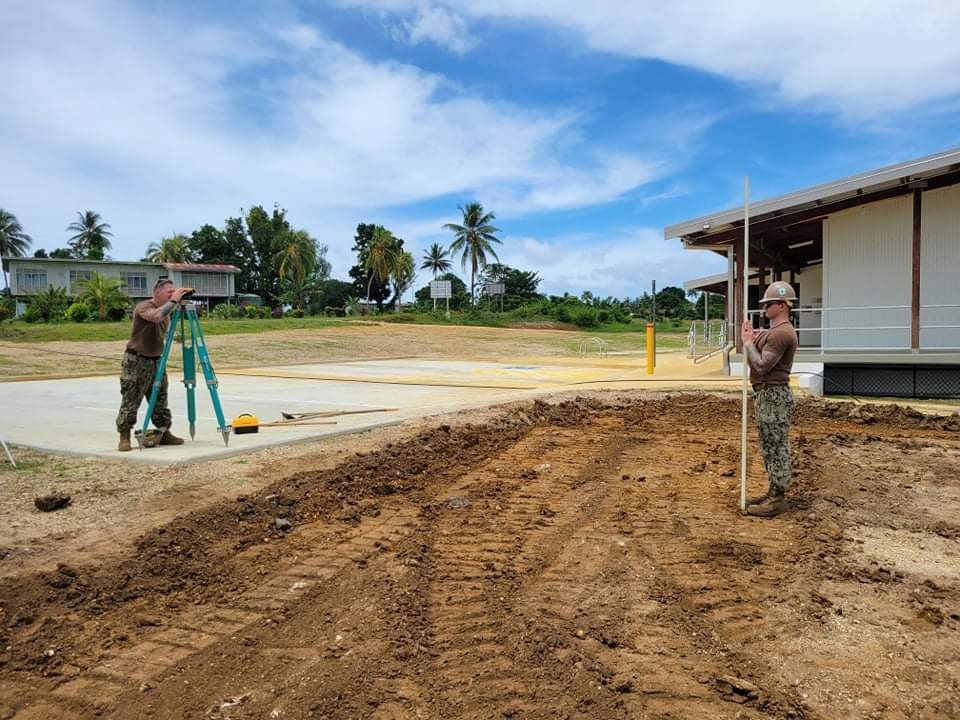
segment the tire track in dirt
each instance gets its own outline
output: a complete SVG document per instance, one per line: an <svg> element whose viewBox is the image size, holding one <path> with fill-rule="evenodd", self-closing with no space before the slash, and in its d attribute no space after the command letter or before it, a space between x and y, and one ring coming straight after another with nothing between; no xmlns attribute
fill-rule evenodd
<svg viewBox="0 0 960 720"><path fill-rule="evenodd" d="M396 502L396 507L351 529L344 540L334 545L311 542L311 536L328 532L322 523L302 528L298 533L299 545L313 549L310 553L295 558L261 583L222 605L198 605L165 621L163 630L145 634L145 638L127 648L109 654L95 666L49 692L26 698L15 718L85 717L100 714L125 693L147 691L164 675L202 651L216 652L217 645L254 626L272 620L273 615L285 613L311 591L345 571L366 563L368 558L386 551L413 531L419 510L410 504ZM278 657L284 653L271 650ZM300 660L310 657L301 653Z"/></svg>
<svg viewBox="0 0 960 720"><path fill-rule="evenodd" d="M436 659L432 669L436 676L431 689L444 717L490 717L497 707L504 716L563 717L563 701L566 680L556 673L558 662L542 651L554 644L569 642L569 635L559 640L537 615L521 605L519 595L530 582L554 583L557 579L543 575L562 546L582 527L591 523L602 505L598 498L607 490L597 479L619 463L621 419L608 417L575 429L556 429L538 434L498 459L497 464L507 469L493 488L483 475L466 478L461 487L476 499L471 505L441 514L433 530L431 557L434 579L430 599L430 628ZM589 679L582 679L583 691L588 692ZM531 457L538 463L530 468Z"/></svg>

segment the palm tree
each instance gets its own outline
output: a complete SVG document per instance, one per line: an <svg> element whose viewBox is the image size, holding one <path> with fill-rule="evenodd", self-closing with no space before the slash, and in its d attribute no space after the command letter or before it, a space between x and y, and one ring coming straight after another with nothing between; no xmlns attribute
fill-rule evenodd
<svg viewBox="0 0 960 720"><path fill-rule="evenodd" d="M14 215L0 208L0 256L17 257L24 257L32 241L31 237L24 233L21 225ZM4 264L3 269L5 287L9 293L9 280L7 268Z"/></svg>
<svg viewBox="0 0 960 720"><path fill-rule="evenodd" d="M111 244L108 238L113 236L109 230L110 225L103 222L99 214L90 210L77 213L79 220L66 227L67 231L75 233L68 241L76 259L103 260L107 250L111 249Z"/></svg>
<svg viewBox="0 0 960 720"><path fill-rule="evenodd" d="M488 252L494 259L499 260L492 246L493 242L500 245L502 241L493 234L501 231L490 224L495 218L494 213L484 213L482 205L476 201L459 208L463 216L463 225L448 223L442 227L454 232L455 238L450 247L450 254L462 252L461 261L465 270L469 260L471 271L471 304L475 303L475 277L478 271L486 266Z"/></svg>
<svg viewBox="0 0 960 720"><path fill-rule="evenodd" d="M413 256L410 252L402 251L397 254L395 264L391 271L390 276L394 291L394 303L396 312L400 312L400 300L404 292L411 287L416 278L415 261Z"/></svg>
<svg viewBox="0 0 960 720"><path fill-rule="evenodd" d="M437 243L433 243L428 251L424 253L422 263L419 269L430 270L436 280L437 275L449 271L451 264L447 258L449 253Z"/></svg>
<svg viewBox="0 0 960 720"><path fill-rule="evenodd" d="M89 280L84 281L80 284L81 290L79 300L96 310L100 320L106 320L110 310L120 307L125 307L130 301L129 296L122 291L123 284L121 280L105 276L93 271Z"/></svg>
<svg viewBox="0 0 960 720"><path fill-rule="evenodd" d="M305 230L298 230L288 234L283 240L281 248L273 257L281 284L288 288L287 296L292 299L292 305L301 310L315 286L314 276L317 265L317 243Z"/></svg>
<svg viewBox="0 0 960 720"><path fill-rule="evenodd" d="M192 253L189 246L189 238L179 233L171 236L162 238L159 242L149 243L144 260L148 262L161 263L186 263L192 259Z"/></svg>
<svg viewBox="0 0 960 720"><path fill-rule="evenodd" d="M367 293L367 302L369 306L372 283L375 277L381 282L385 282L390 276L392 270L396 267L398 254L398 245L396 239L390 231L378 225L374 228L363 269L369 274Z"/></svg>

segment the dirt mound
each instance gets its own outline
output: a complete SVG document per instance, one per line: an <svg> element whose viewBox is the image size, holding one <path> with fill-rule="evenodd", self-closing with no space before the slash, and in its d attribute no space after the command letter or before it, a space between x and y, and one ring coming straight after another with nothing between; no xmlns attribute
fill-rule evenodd
<svg viewBox="0 0 960 720"><path fill-rule="evenodd" d="M921 412L909 406L901 406L897 404L885 404L856 402L833 402L814 399L809 399L797 404L797 420L815 420L825 418L833 418L850 421L857 424L867 425L878 424L893 426L939 430L949 432L960 432L960 414L954 413L948 416L933 415Z"/></svg>

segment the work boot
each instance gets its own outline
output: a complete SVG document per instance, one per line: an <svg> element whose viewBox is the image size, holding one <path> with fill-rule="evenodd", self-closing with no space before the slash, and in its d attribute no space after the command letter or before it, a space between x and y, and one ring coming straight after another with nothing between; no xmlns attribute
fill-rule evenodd
<svg viewBox="0 0 960 720"><path fill-rule="evenodd" d="M756 505L761 503L768 499L771 494L775 492L775 487L771 484L768 488L767 492L760 496L756 496L748 499L748 506L752 505Z"/></svg>
<svg viewBox="0 0 960 720"><path fill-rule="evenodd" d="M758 503L749 505L746 509L746 514L751 516L762 517L774 517L786 511L788 507L784 492L777 488L772 488L767 497L763 499Z"/></svg>
<svg viewBox="0 0 960 720"><path fill-rule="evenodd" d="M159 445L180 445L184 444L184 440L174 435L167 429L163 430L157 443Z"/></svg>
<svg viewBox="0 0 960 720"><path fill-rule="evenodd" d="M131 450L131 435L129 430L127 431L119 433L119 438L118 451L125 452Z"/></svg>

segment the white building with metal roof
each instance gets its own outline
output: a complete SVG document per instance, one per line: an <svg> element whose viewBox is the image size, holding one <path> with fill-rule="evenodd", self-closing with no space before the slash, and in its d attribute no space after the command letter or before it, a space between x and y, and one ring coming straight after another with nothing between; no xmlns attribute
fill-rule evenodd
<svg viewBox="0 0 960 720"><path fill-rule="evenodd" d="M681 239L684 249L713 251L728 257L728 274L689 282L688 289L710 290L727 298L728 337L736 339L729 358L732 372L738 372L740 346L733 318L742 317L743 277L749 277L749 312L756 313L759 289L776 279L789 280L798 291L799 305L795 316L802 347L796 359L805 372L822 374L824 393L927 397L960 397L960 284L956 279L960 266L960 149L954 149L750 204L749 221L749 270L744 270L744 207L687 220L664 228L665 239ZM800 381L818 391L817 374Z"/></svg>

